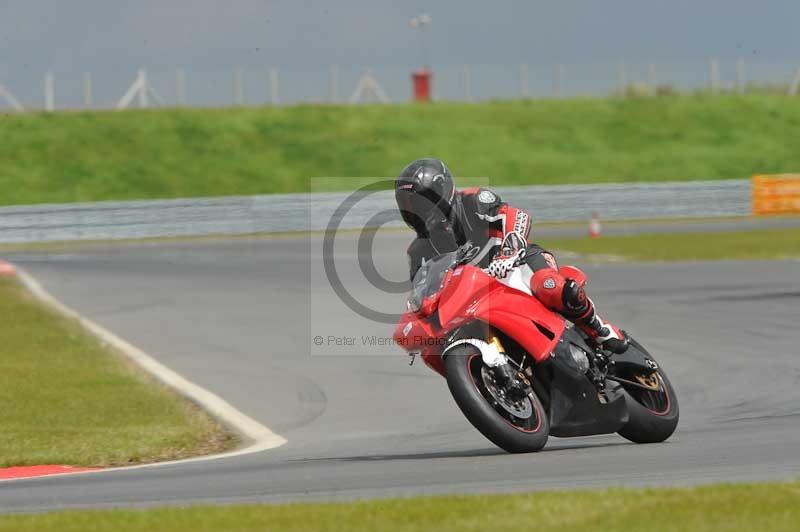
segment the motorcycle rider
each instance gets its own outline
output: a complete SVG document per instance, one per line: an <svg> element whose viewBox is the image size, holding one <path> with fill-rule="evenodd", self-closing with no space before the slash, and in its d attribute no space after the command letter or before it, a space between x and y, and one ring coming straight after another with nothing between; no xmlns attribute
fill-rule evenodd
<svg viewBox="0 0 800 532"><path fill-rule="evenodd" d="M622 353L628 348L628 340L622 331L599 316L592 301L585 294L586 277L579 269L569 266L559 267L554 255L537 245L527 243L531 228L531 218L529 214L504 202L492 191L481 188L456 190L451 173L442 160L427 158L414 161L405 167L395 181L395 198L403 219L417 234L407 251L411 278L425 261L464 245L473 256L469 263L482 268L495 278L504 279L515 267L516 255L504 254L502 246L509 234L518 239L525 248L524 262L520 267L533 295L549 309L559 313L571 321L600 347L615 353Z"/></svg>

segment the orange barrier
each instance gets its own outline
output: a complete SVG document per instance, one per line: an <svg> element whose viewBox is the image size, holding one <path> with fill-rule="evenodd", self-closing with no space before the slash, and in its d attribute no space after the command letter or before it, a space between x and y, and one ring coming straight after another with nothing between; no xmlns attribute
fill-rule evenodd
<svg viewBox="0 0 800 532"><path fill-rule="evenodd" d="M754 215L793 214L800 214L800 174L782 174L778 175L757 175L752 177L752 211Z"/></svg>

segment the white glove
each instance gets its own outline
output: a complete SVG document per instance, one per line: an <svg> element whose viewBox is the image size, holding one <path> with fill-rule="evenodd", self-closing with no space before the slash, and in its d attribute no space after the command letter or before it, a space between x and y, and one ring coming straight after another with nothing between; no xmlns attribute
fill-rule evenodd
<svg viewBox="0 0 800 532"><path fill-rule="evenodd" d="M504 279L512 270L518 266L517 262L519 258L519 253L510 256L502 255L496 257L484 270L489 275L497 279Z"/></svg>

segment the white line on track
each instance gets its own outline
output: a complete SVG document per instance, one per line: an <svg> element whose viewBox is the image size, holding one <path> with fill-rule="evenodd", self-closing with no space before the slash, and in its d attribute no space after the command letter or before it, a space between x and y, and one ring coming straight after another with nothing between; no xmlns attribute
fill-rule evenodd
<svg viewBox="0 0 800 532"><path fill-rule="evenodd" d="M68 475L85 474L97 474L106 472L128 470L222 459L265 451L284 445L288 441L257 421L241 412L225 400L206 389L192 382L165 366L143 351L60 302L42 287L40 283L21 268L17 267L16 274L20 281L36 298L65 316L77 320L84 328L104 342L112 346L147 372L185 397L203 407L206 411L242 436L247 442L244 447L223 453L169 461L86 471L15 479L0 479L0 482L42 479Z"/></svg>

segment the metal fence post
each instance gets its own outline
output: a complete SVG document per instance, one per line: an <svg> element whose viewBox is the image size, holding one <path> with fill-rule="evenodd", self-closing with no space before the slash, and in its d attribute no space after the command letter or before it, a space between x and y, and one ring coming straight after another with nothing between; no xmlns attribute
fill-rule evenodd
<svg viewBox="0 0 800 532"><path fill-rule="evenodd" d="M147 79L146 72L144 69L140 69L137 76L139 89L138 94L139 104L141 108L148 108L148 97L147 88L148 84Z"/></svg>
<svg viewBox="0 0 800 532"><path fill-rule="evenodd" d="M564 68L562 64L558 64L554 66L553 77L553 94L555 98L562 98L563 83L564 73Z"/></svg>
<svg viewBox="0 0 800 532"><path fill-rule="evenodd" d="M798 67L795 72L794 76L790 85L786 94L790 96L795 96L798 92L798 88L800 88L800 67Z"/></svg>
<svg viewBox="0 0 800 532"><path fill-rule="evenodd" d="M367 69L360 78L354 91L349 100L349 104L355 104L364 101L371 96L381 103L391 103L390 99L377 81L370 69Z"/></svg>
<svg viewBox="0 0 800 532"><path fill-rule="evenodd" d="M186 79L185 72L181 69L176 70L176 106L186 106Z"/></svg>
<svg viewBox="0 0 800 532"><path fill-rule="evenodd" d="M243 79L244 75L243 71L241 67L237 67L234 72L234 103L236 106L240 106L244 105L244 96Z"/></svg>
<svg viewBox="0 0 800 532"><path fill-rule="evenodd" d="M329 94L330 102L334 104L338 103L339 97L339 73L337 65L331 65L330 70L330 80Z"/></svg>
<svg viewBox="0 0 800 532"><path fill-rule="evenodd" d="M279 101L279 82L278 73L277 69L273 67L269 69L270 93L271 105L278 105Z"/></svg>
<svg viewBox="0 0 800 532"><path fill-rule="evenodd" d="M85 72L83 76L83 99L84 107L91 108L93 104L93 95L92 78L90 72Z"/></svg>
<svg viewBox="0 0 800 532"><path fill-rule="evenodd" d="M628 82L627 66L624 60L620 60L618 64L618 89L621 96L625 97L627 92Z"/></svg>
<svg viewBox="0 0 800 532"><path fill-rule="evenodd" d="M530 94L529 87L529 72L527 63L520 66L520 96L523 98L529 98Z"/></svg>
<svg viewBox="0 0 800 532"><path fill-rule="evenodd" d="M737 94L744 94L746 90L747 79L746 78L746 65L744 60L740 58L737 61L736 69L737 75Z"/></svg>
<svg viewBox="0 0 800 532"><path fill-rule="evenodd" d="M164 104L163 100L148 83L145 69L139 69L135 80L126 93L122 97L117 104L117 109L121 110L126 109L132 102L137 96L140 108L148 108L150 96L159 106Z"/></svg>
<svg viewBox="0 0 800 532"><path fill-rule="evenodd" d="M7 88L0 84L0 99L4 99L12 108L19 112L24 112L25 108Z"/></svg>
<svg viewBox="0 0 800 532"><path fill-rule="evenodd" d="M45 100L44 105L45 111L51 112L55 110L55 97L54 76L52 72L47 72L44 79L44 92Z"/></svg>
<svg viewBox="0 0 800 532"><path fill-rule="evenodd" d="M649 65L649 79L651 90L651 95L655 97L658 93L658 76L656 64L651 62Z"/></svg>
<svg viewBox="0 0 800 532"><path fill-rule="evenodd" d="M716 95L719 91L719 65L717 59L711 59L709 63L709 70L710 88L711 94Z"/></svg>
<svg viewBox="0 0 800 532"><path fill-rule="evenodd" d="M463 77L464 98L466 102L472 101L471 74L471 70L469 65L464 65L462 73Z"/></svg>

